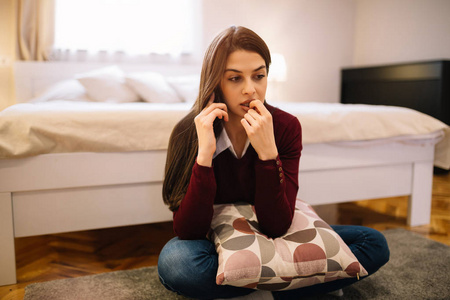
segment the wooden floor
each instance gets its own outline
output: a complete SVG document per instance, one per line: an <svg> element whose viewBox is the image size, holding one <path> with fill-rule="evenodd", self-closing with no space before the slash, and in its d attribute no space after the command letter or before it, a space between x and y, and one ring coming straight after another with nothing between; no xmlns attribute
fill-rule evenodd
<svg viewBox="0 0 450 300"><path fill-rule="evenodd" d="M0 299L23 299L24 289L30 283L82 276L118 270L124 270L156 265L159 253L165 243L174 236L172 230L172 224L169 222L156 224L79 232L16 239L15 246L16 247L18 284L0 287ZM392 228L405 228L450 246L450 173L434 176L431 224L426 226L410 227L406 226L407 204L407 197L360 201L359 202L339 204L337 209L338 213L337 220L342 224L364 225L380 230Z"/></svg>

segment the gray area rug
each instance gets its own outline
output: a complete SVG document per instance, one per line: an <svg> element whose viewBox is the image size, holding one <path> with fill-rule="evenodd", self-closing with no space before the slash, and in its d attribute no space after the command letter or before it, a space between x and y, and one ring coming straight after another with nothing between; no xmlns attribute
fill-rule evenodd
<svg viewBox="0 0 450 300"><path fill-rule="evenodd" d="M391 252L390 262L372 276L344 289L344 296L339 298L328 295L320 296L313 299L433 299L450 299L450 247L427 239L402 229L392 229L383 232L388 241ZM148 267L140 269L107 273L97 275L32 284L26 287L24 300L72 300L76 299L91 300L106 299L110 300L171 299L187 299L167 290L159 282L156 267Z"/></svg>

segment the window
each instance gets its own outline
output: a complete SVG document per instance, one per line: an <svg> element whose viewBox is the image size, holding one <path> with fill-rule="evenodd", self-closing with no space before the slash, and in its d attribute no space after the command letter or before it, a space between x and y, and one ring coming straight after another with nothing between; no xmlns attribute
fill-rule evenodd
<svg viewBox="0 0 450 300"><path fill-rule="evenodd" d="M100 52L107 53L124 53L128 55L167 54L174 56L182 54L191 54L195 52L196 46L199 42L199 34L198 13L199 7L198 0L64 0L57 0L55 10L55 32L54 53L82 52L92 55Z"/></svg>

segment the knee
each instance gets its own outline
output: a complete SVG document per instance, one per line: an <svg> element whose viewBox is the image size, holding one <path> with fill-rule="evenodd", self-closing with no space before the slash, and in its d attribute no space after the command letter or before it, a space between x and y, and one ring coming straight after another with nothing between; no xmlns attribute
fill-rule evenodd
<svg viewBox="0 0 450 300"><path fill-rule="evenodd" d="M179 264L178 260L182 258L180 255L180 247L178 246L179 242L178 237L177 239L176 237L172 239L164 246L159 255L158 262L158 268L165 269L168 265Z"/></svg>
<svg viewBox="0 0 450 300"><path fill-rule="evenodd" d="M389 261L390 256L390 252L387 241L384 235L380 232L374 229L368 228L366 232L367 236L366 240L370 242L370 247L372 248L371 253L372 253L371 258L372 262L371 266L369 266L367 271L371 274L375 272Z"/></svg>
<svg viewBox="0 0 450 300"><path fill-rule="evenodd" d="M390 252L387 241L384 235L380 232L374 229L369 229L371 232L371 238L375 247L378 249L379 253L380 261L384 264L388 262L390 256Z"/></svg>
<svg viewBox="0 0 450 300"><path fill-rule="evenodd" d="M382 263L383 265L387 263L389 261L390 257L390 252L389 247L387 241L385 237L382 233L378 232L378 233L381 237L380 238L379 246L380 244L380 250Z"/></svg>
<svg viewBox="0 0 450 300"><path fill-rule="evenodd" d="M172 286L173 283L182 282L186 279L183 275L190 270L186 270L187 262L187 256L185 251L183 248L183 243L178 238L174 238L167 243L160 252L158 260L158 273L160 278L164 285Z"/></svg>
<svg viewBox="0 0 450 300"><path fill-rule="evenodd" d="M215 283L215 276L217 269L217 256L213 245L208 241L195 240L191 241L174 238L167 243L162 250L159 256L158 263L158 274L163 285L168 289L183 295L193 296L196 292L201 290L203 285L208 285L208 283Z"/></svg>

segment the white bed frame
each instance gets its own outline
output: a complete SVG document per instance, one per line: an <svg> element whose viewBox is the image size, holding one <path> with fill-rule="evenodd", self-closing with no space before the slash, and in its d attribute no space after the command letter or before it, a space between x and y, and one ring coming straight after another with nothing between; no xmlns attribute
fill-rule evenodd
<svg viewBox="0 0 450 300"><path fill-rule="evenodd" d="M163 204L161 191L166 151L147 151L124 153L76 153L44 154L29 158L0 160L0 285L15 284L16 280L14 238L65 232L168 221L172 218L171 212ZM409 195L408 224L412 226L428 224L430 220L434 152L434 142L423 144L410 144L396 143L376 144L369 147L350 147L333 144L306 144L303 149L300 167L299 180L300 187L298 197L314 205L327 204L375 198ZM29 74L30 78L38 74L42 81L49 67L54 73L62 67L45 66L41 63L21 63L16 66L16 78L22 79L17 84L19 101L23 101L25 90L30 96L29 80L20 74ZM76 66L72 66L69 74L80 69ZM58 73L57 79L61 79L64 74ZM85 70L93 67L81 66ZM175 68L169 71L177 73ZM188 66L191 70L197 67Z"/></svg>

